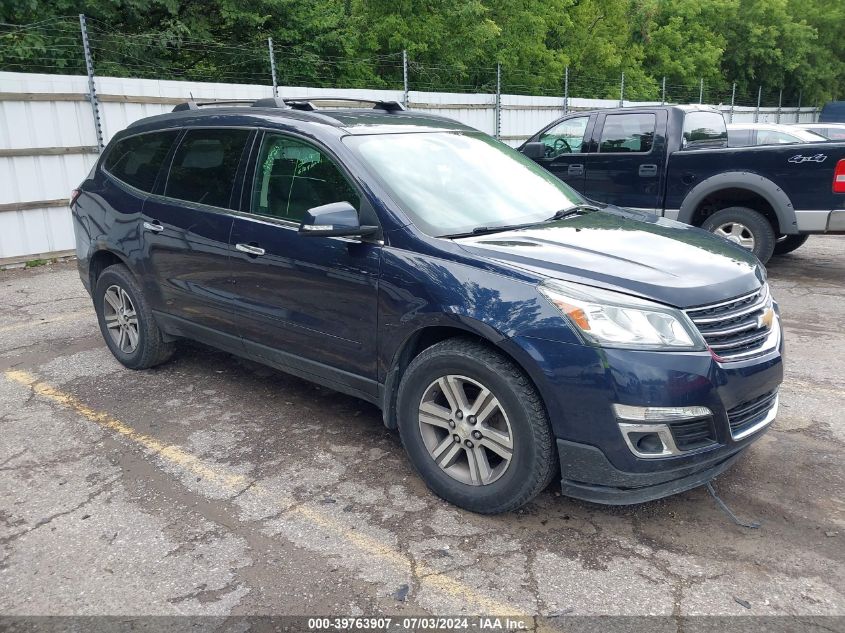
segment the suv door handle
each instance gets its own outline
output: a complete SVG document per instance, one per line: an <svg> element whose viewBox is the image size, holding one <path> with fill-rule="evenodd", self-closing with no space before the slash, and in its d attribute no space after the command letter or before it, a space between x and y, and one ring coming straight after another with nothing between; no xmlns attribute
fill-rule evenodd
<svg viewBox="0 0 845 633"><path fill-rule="evenodd" d="M584 175L584 164L570 164L567 169L567 175Z"/></svg>
<svg viewBox="0 0 845 633"><path fill-rule="evenodd" d="M243 252L253 257L261 256L265 254L265 250L255 244L236 243L235 247L237 251Z"/></svg>
<svg viewBox="0 0 845 633"><path fill-rule="evenodd" d="M159 233L165 229L158 220L154 220L151 222L143 222L143 228L148 231L155 233Z"/></svg>
<svg viewBox="0 0 845 633"><path fill-rule="evenodd" d="M638 171L638 175L641 177L653 177L657 175L658 168L656 164L640 164Z"/></svg>

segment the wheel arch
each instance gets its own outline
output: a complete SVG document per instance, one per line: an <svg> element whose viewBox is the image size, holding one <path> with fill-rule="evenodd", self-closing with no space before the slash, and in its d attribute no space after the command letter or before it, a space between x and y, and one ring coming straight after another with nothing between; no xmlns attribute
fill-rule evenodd
<svg viewBox="0 0 845 633"><path fill-rule="evenodd" d="M398 387L404 372L414 358L426 349L442 341L452 338L461 338L473 340L500 353L522 370L531 380L537 390L544 405L543 394L533 373L519 357L518 348L514 345L508 345L509 339L487 324L472 319L464 318L453 324L430 324L422 325L409 334L395 352L389 368L386 373L382 399L382 410L383 422L387 428L395 430L398 424L396 409Z"/></svg>
<svg viewBox="0 0 845 633"><path fill-rule="evenodd" d="M126 257L111 249L105 248L100 248L92 253L89 259L88 268L88 278L92 294L96 286L97 280L101 274L107 267L117 264L124 264L132 273L132 269L129 265Z"/></svg>
<svg viewBox="0 0 845 633"><path fill-rule="evenodd" d="M791 201L786 193L777 184L765 177L752 172L736 172L721 173L706 179L694 187L688 194L681 205L678 220L696 226L701 226L708 216L721 208L732 206L743 206L754 209L764 215L778 234L794 234L798 233L795 211Z"/></svg>

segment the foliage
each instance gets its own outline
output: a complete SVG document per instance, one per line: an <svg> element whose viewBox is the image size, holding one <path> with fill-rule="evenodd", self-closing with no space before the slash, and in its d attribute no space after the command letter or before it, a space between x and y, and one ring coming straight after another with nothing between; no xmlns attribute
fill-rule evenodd
<svg viewBox="0 0 845 633"><path fill-rule="evenodd" d="M402 87L402 49L408 52L413 90L493 91L500 62L504 92L562 95L565 68L570 70L570 95L619 98L621 74L625 74L625 99L660 99L664 77L669 100L697 102L703 79L706 102L728 101L735 81L739 103L754 103L759 86L770 105L782 87L784 104L819 103L845 94L845 2L826 0L189 0L2 0L0 8L0 69L55 73L84 72L77 14L86 13L97 72L102 75L267 83L267 37L274 38L279 84L351 87Z"/></svg>

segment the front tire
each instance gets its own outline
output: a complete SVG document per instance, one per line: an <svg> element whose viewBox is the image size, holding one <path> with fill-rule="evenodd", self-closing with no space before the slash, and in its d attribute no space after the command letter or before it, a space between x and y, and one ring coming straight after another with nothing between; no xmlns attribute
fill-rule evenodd
<svg viewBox="0 0 845 633"><path fill-rule="evenodd" d="M553 436L545 409L538 393L528 376L501 353L479 343L461 339L449 339L426 349L410 363L400 383L398 397L399 433L412 465L433 492L450 503L477 513L496 514L516 509L531 500L550 483L557 470L557 459Z"/></svg>
<svg viewBox="0 0 845 633"><path fill-rule="evenodd" d="M771 257L774 252L776 237L773 227L767 219L760 213L752 209L743 207L730 207L718 211L709 216L702 225L702 228L739 245L753 252L764 265Z"/></svg>
<svg viewBox="0 0 845 633"><path fill-rule="evenodd" d="M94 302L102 335L111 352L126 367L132 369L146 369L162 363L169 359L172 355L174 347L172 342L165 342L163 336L154 319L150 308L135 278L126 266L119 264L108 267L102 272L97 281L94 294Z"/></svg>
<svg viewBox="0 0 845 633"><path fill-rule="evenodd" d="M792 252L803 246L805 242L809 239L809 235L786 235L779 238L776 242L774 249L774 255L784 255Z"/></svg>

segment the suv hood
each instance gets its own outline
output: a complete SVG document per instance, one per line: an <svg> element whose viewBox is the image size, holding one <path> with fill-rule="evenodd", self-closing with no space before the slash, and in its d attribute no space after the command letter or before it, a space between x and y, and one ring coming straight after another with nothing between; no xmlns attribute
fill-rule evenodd
<svg viewBox="0 0 845 633"><path fill-rule="evenodd" d="M655 216L609 207L604 210L530 227L456 239L456 243L474 254L507 266L534 273L543 278L557 278L636 295L681 308L714 303L754 291L765 281L765 270L754 255L740 247L700 229Z"/></svg>

